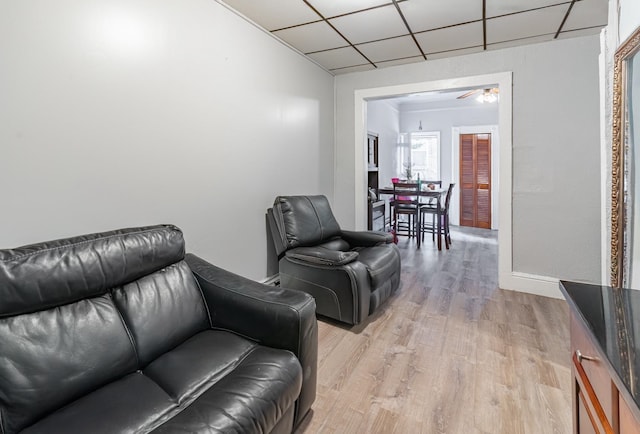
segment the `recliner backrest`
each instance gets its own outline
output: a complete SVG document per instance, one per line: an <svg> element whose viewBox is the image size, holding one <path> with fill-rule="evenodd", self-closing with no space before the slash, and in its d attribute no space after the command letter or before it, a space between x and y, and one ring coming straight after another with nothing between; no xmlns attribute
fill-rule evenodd
<svg viewBox="0 0 640 434"><path fill-rule="evenodd" d="M57 409L106 384L144 367L152 358L182 342L191 335L209 326L207 311L195 279L183 259L185 254L183 233L174 226L161 225L150 227L128 229L47 242L10 250L0 250L0 380L0 423L5 433L17 432Z"/></svg>
<svg viewBox="0 0 640 434"><path fill-rule="evenodd" d="M328 199L323 195L314 195L312 196L279 196L275 198L273 209L273 216L279 232L281 242L285 250L302 246L312 246L341 235L341 229L332 212Z"/></svg>

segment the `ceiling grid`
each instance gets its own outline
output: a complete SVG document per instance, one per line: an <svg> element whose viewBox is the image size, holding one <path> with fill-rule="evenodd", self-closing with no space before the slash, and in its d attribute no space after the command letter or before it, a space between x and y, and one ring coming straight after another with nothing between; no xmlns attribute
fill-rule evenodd
<svg viewBox="0 0 640 434"><path fill-rule="evenodd" d="M347 2L340 0L218 0L235 10L334 74L365 70L394 65L418 62L514 46L598 33L607 23L607 0L529 0L516 2L512 0L361 0Z"/></svg>

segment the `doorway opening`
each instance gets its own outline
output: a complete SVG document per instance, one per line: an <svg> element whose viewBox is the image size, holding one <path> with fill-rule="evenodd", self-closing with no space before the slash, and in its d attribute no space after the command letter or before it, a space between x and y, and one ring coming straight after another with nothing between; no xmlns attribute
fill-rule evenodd
<svg viewBox="0 0 640 434"><path fill-rule="evenodd" d="M371 100L432 91L465 89L483 87L491 88L496 87L500 89L500 100L498 118L498 126L500 130L499 170L501 181L499 187L499 202L500 230L498 234L498 269L500 288L511 288L518 287L511 282L513 277L512 264L511 197L512 187L511 183L512 113L512 76L511 72L484 75L376 88L355 90L355 156L366 156L366 112L367 102ZM357 158L354 165L355 205L356 228L361 229L365 227L366 223L365 195L367 191L366 186L367 179L364 161Z"/></svg>

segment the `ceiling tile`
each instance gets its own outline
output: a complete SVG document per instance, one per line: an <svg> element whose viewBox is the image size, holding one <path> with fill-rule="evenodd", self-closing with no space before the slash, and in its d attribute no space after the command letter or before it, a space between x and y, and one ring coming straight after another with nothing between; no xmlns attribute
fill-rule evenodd
<svg viewBox="0 0 640 434"><path fill-rule="evenodd" d="M379 61L376 65L379 67L385 67L401 65L414 63L425 62L424 58L420 55L421 56L417 56L408 58L392 60L380 62Z"/></svg>
<svg viewBox="0 0 640 434"><path fill-rule="evenodd" d="M314 23L273 32L274 35L280 38L304 53L308 53L321 50L325 50L344 46L349 44L345 40L336 33L325 21Z"/></svg>
<svg viewBox="0 0 640 434"><path fill-rule="evenodd" d="M414 40L409 36L402 36L404 37L393 38L375 42L357 45L357 48L365 54L368 58L374 62L378 62L387 60L398 59L414 56L422 56Z"/></svg>
<svg viewBox="0 0 640 434"><path fill-rule="evenodd" d="M476 47L467 48L456 50L447 51L436 53L431 53L427 55L428 61L433 60L450 57L466 55L476 53L483 52L483 46L478 46Z"/></svg>
<svg viewBox="0 0 640 434"><path fill-rule="evenodd" d="M600 27L593 27L591 28L574 30L564 31L559 34L558 39L565 39L585 36L596 35L600 33L601 29Z"/></svg>
<svg viewBox="0 0 640 434"><path fill-rule="evenodd" d="M549 6L565 3L567 7L572 2L565 0L486 0L486 7L487 17L492 17L524 11Z"/></svg>
<svg viewBox="0 0 640 434"><path fill-rule="evenodd" d="M332 19L330 21L345 37L355 44L373 41L391 37L406 35L408 31L394 5L384 7Z"/></svg>
<svg viewBox="0 0 640 434"><path fill-rule="evenodd" d="M425 0L421 1L408 1L400 4L400 7L412 31L416 32L438 28L482 19L482 1L476 0Z"/></svg>
<svg viewBox="0 0 640 434"><path fill-rule="evenodd" d="M500 49L519 46L536 43L545 42L553 40L554 34L546 34L548 35L537 36L502 42L488 44L487 49L490 50Z"/></svg>
<svg viewBox="0 0 640 434"><path fill-rule="evenodd" d="M341 48L332 50L309 54L309 57L313 59L327 69L331 69L348 67L362 65L368 63L367 60L352 47Z"/></svg>
<svg viewBox="0 0 640 434"><path fill-rule="evenodd" d="M349 73L354 72L359 72L371 70L375 69L374 65L369 64L365 64L367 65L362 65L351 67L339 68L331 70L332 73L336 75Z"/></svg>
<svg viewBox="0 0 640 434"><path fill-rule="evenodd" d="M309 3L326 18L334 17L340 15L373 7L390 4L391 0L351 0L347 1L341 0L309 0Z"/></svg>
<svg viewBox="0 0 640 434"><path fill-rule="evenodd" d="M555 34L563 20L569 5L564 4L558 6L541 9L487 20L487 43L501 42L547 34Z"/></svg>
<svg viewBox="0 0 640 434"><path fill-rule="evenodd" d="M483 45L483 27L481 22L467 24L419 33L415 35L426 54L450 50L459 49Z"/></svg>
<svg viewBox="0 0 640 434"><path fill-rule="evenodd" d="M571 30L597 26L602 27L608 24L608 5L606 1L602 0L582 0L575 3L563 28L563 30Z"/></svg>
<svg viewBox="0 0 640 434"><path fill-rule="evenodd" d="M303 2L299 0L271 0L267 1L245 0L224 0L224 3L241 13L262 27L270 31L287 27L294 25L316 21L321 19L316 13ZM282 11L288 11L283 14Z"/></svg>

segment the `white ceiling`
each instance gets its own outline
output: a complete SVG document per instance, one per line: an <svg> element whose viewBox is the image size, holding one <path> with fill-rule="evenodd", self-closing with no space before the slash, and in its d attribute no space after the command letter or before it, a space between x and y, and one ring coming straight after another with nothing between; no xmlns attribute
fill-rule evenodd
<svg viewBox="0 0 640 434"><path fill-rule="evenodd" d="M218 0L246 17L275 36L298 50L334 74L375 69L393 65L417 62L514 46L598 33L607 23L608 0L349 0Z"/></svg>
<svg viewBox="0 0 640 434"><path fill-rule="evenodd" d="M479 98L483 93L484 88L461 88L457 89L440 90L403 95L399 95L381 98L377 98L377 100L384 100L399 110L407 111L420 110L439 110L447 108L459 108L476 107L489 109L492 103L482 102ZM499 94L498 98L494 103L499 103ZM458 98L466 94L468 95L463 98ZM470 91L476 91L474 92L469 95Z"/></svg>

